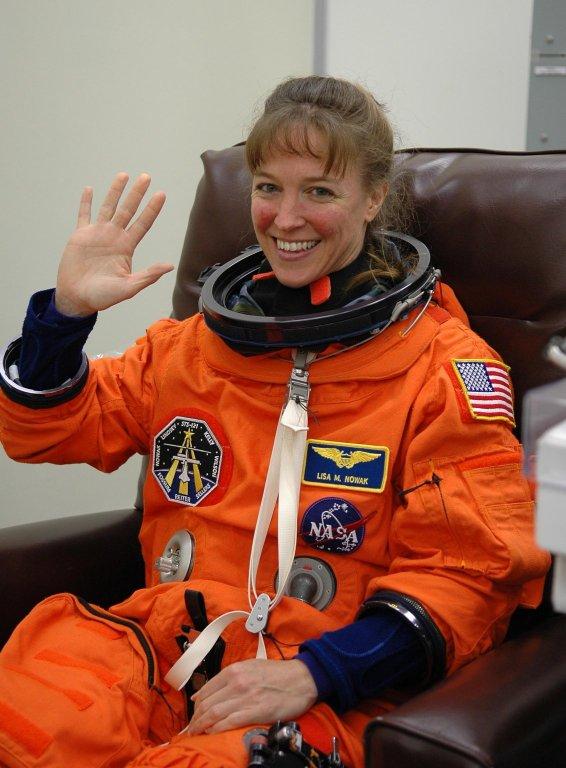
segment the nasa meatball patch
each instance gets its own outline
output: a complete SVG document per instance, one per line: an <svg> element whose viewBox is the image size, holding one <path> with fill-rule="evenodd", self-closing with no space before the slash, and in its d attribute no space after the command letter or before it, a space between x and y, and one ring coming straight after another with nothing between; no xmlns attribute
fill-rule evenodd
<svg viewBox="0 0 566 768"><path fill-rule="evenodd" d="M362 516L355 506L342 498L334 497L327 497L319 500L310 505L303 516L300 529L303 541L318 550L340 554L350 554L356 551L362 544L365 533L365 526L362 522Z"/></svg>
<svg viewBox="0 0 566 768"><path fill-rule="evenodd" d="M153 474L167 498L174 502L191 506L197 505L218 486L222 464L223 452L220 441L205 420L188 417L175 417L155 436L152 469Z"/></svg>
<svg viewBox="0 0 566 768"><path fill-rule="evenodd" d="M385 489L389 451L388 447L327 441L308 440L302 480L304 484L324 486L334 488L381 493Z"/></svg>

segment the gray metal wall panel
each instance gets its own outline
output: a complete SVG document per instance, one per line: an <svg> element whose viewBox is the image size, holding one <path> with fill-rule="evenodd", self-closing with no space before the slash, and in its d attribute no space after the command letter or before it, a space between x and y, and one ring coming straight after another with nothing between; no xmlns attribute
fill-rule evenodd
<svg viewBox="0 0 566 768"><path fill-rule="evenodd" d="M566 149L566 0L534 0L532 42L527 133L527 150L552 149Z"/></svg>

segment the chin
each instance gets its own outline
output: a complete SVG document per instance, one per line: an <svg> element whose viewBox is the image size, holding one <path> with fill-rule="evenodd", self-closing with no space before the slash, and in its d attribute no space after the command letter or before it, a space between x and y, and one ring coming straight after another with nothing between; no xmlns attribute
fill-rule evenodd
<svg viewBox="0 0 566 768"><path fill-rule="evenodd" d="M287 272L281 272L275 269L273 270L278 281L283 285L290 288L299 288L307 286L316 279L309 276L294 275Z"/></svg>

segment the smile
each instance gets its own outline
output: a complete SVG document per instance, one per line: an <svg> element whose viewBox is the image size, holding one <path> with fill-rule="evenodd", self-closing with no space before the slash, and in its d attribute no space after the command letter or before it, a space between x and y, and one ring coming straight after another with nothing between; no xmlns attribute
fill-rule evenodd
<svg viewBox="0 0 566 768"><path fill-rule="evenodd" d="M289 251L293 252L302 251L307 251L311 249L317 245L320 241L319 240L299 241L288 241L276 238L277 248L284 251Z"/></svg>

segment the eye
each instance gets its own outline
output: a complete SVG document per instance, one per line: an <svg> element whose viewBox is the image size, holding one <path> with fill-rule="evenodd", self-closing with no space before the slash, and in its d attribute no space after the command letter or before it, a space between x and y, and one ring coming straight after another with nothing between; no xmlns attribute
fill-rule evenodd
<svg viewBox="0 0 566 768"><path fill-rule="evenodd" d="M266 194L272 194L276 192L278 188L274 184L267 182L260 182L254 185L254 190Z"/></svg>
<svg viewBox="0 0 566 768"><path fill-rule="evenodd" d="M325 199L334 197L334 193L331 189L324 187L317 186L310 189L309 192L314 198Z"/></svg>

